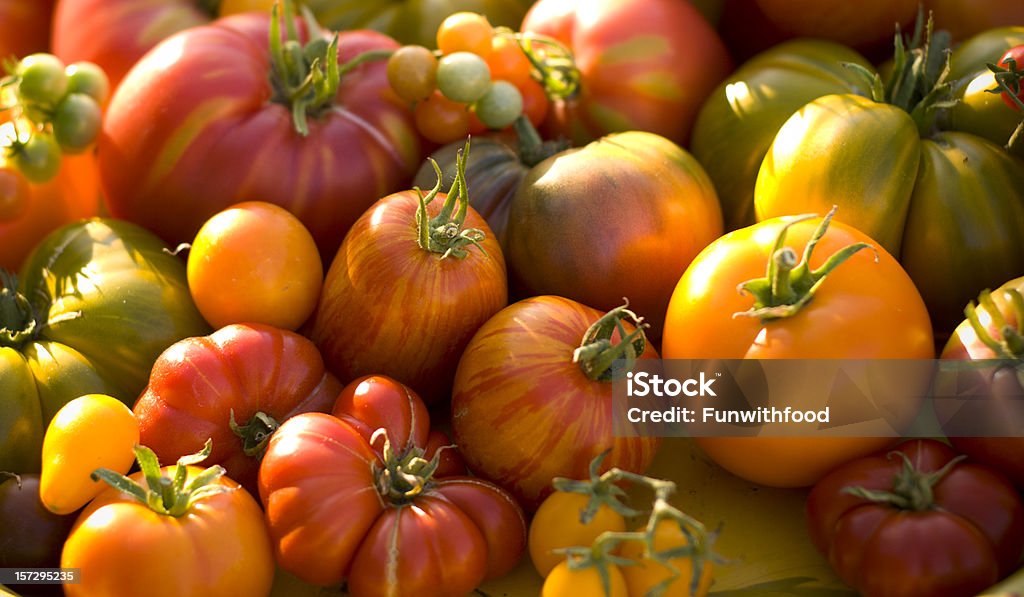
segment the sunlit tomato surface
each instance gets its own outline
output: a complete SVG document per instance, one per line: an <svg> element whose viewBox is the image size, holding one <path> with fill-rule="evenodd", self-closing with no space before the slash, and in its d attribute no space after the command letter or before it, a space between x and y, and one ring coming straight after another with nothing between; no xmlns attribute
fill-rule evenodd
<svg viewBox="0 0 1024 597"><path fill-rule="evenodd" d="M630 594L621 569L613 565L608 567L608 589L604 586L601 575L597 568L591 567L578 570L570 569L566 560L557 565L547 577L542 588L541 597L626 597Z"/></svg>
<svg viewBox="0 0 1024 597"><path fill-rule="evenodd" d="M602 504L597 510L592 520L585 524L581 522L581 516L589 501L590 497L585 494L556 491L544 499L531 520L528 539L529 553L534 566L541 575L546 577L561 562L566 559L566 555L554 551L565 547L590 546L602 532L621 532L626 530L625 518L608 506Z"/></svg>

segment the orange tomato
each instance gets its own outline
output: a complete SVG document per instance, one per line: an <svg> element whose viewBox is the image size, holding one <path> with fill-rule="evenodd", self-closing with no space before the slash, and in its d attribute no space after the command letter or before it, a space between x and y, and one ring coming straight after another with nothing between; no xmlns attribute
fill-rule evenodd
<svg viewBox="0 0 1024 597"><path fill-rule="evenodd" d="M585 525L579 520L590 498L585 494L556 491L543 501L534 516L529 529L528 542L529 553L534 566L542 576L548 576L557 565L566 560L566 555L553 552L557 549L580 546L590 546L601 533L608 531L621 532L626 530L624 517L606 505L600 505L591 521Z"/></svg>
<svg viewBox="0 0 1024 597"><path fill-rule="evenodd" d="M461 10L450 15L443 20L437 31L437 47L444 54L462 51L471 52L485 58L491 50L494 30L485 15Z"/></svg>
<svg viewBox="0 0 1024 597"><path fill-rule="evenodd" d="M310 316L317 302L323 281L323 266L314 239L299 219L283 208L273 204L253 201L240 203L213 216L200 229L189 252L187 272L191 294L202 315L213 327L218 328L234 323L260 323L294 331Z"/></svg>
<svg viewBox="0 0 1024 597"><path fill-rule="evenodd" d="M578 570L569 569L567 561L562 561L547 577L542 588L541 597L627 597L629 594L622 572L619 567L612 565L608 566L608 590L603 586L601 576L597 568L591 567Z"/></svg>
<svg viewBox="0 0 1024 597"><path fill-rule="evenodd" d="M519 87L532 80L531 75L532 66L530 62L516 40L509 36L503 35L496 35L492 38L490 52L485 58L490 70L493 80L505 80Z"/></svg>
<svg viewBox="0 0 1024 597"><path fill-rule="evenodd" d="M643 557L643 545L638 542L626 542L621 548L621 555L639 563L629 566L623 566L621 570L630 595L642 596L659 584L673 577L674 573L667 566L652 559ZM692 559L685 556L669 560L677 568L678 574L661 595L665 597L704 597L708 592L711 584L713 568L710 562L704 563L696 591L691 592L694 571ZM653 546L655 551L661 552L686 546L689 542L677 522L667 519L663 519L655 526Z"/></svg>

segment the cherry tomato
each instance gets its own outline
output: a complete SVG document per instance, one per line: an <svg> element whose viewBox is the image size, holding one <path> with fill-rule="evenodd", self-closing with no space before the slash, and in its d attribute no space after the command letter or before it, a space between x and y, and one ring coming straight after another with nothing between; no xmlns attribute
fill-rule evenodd
<svg viewBox="0 0 1024 597"><path fill-rule="evenodd" d="M534 126L539 126L545 119L549 110L550 102L541 84L531 78L520 85L518 87L523 99L523 112Z"/></svg>
<svg viewBox="0 0 1024 597"><path fill-rule="evenodd" d="M82 93L91 97L101 106L106 103L110 95L110 81L103 69L94 63L86 61L80 61L68 65L65 71L68 78L68 93Z"/></svg>
<svg viewBox="0 0 1024 597"><path fill-rule="evenodd" d="M52 124L54 136L61 149L67 153L82 153L94 144L99 133L102 121L102 112L99 104L92 96L82 93L68 93L57 106L52 117Z"/></svg>
<svg viewBox="0 0 1024 597"><path fill-rule="evenodd" d="M532 65L515 39L507 35L495 35L492 40L490 52L485 57L493 79L509 81L519 88L531 79Z"/></svg>
<svg viewBox="0 0 1024 597"><path fill-rule="evenodd" d="M998 66L1009 69L1011 59L1014 63L1013 70L1024 73L1024 45L1018 45L1005 52L998 62ZM1019 111L1020 108L1009 93L1003 91L1001 95L1004 102L1009 106ZM1011 83L1011 89L1015 86L1015 94L1018 100L1024 101L1024 86L1017 84L1015 85Z"/></svg>
<svg viewBox="0 0 1024 597"><path fill-rule="evenodd" d="M494 34L494 30L485 15L464 11L460 11L450 15L443 20L437 31L437 47L444 54L449 54L457 52L470 52L484 57L491 51Z"/></svg>
<svg viewBox="0 0 1024 597"><path fill-rule="evenodd" d="M436 88L436 82L437 60L432 52L423 46L413 45L407 45L400 48L387 60L387 78L392 88L398 96L404 100L411 102L421 101L429 97Z"/></svg>
<svg viewBox="0 0 1024 597"><path fill-rule="evenodd" d="M439 91L435 91L429 98L417 104L414 113L416 128L423 137L433 142L441 144L463 139L470 133L470 112L466 105L448 99Z"/></svg>
<svg viewBox="0 0 1024 597"><path fill-rule="evenodd" d="M590 567L579 570L573 570L569 568L567 560L562 560L547 577L542 588L541 597L626 597L630 596L622 571L616 566L608 566L609 586L607 591L603 585L600 573L597 568Z"/></svg>
<svg viewBox="0 0 1024 597"><path fill-rule="evenodd" d="M470 103L477 101L486 94L491 85L491 75L488 65L479 55L467 52L457 52L443 56L439 61L437 69L437 85L439 90L449 99L457 102Z"/></svg>
<svg viewBox="0 0 1024 597"><path fill-rule="evenodd" d="M475 114L486 127L493 129L501 129L511 125L516 118L523 112L523 97L515 85L506 81L495 81L487 92L475 105Z"/></svg>
<svg viewBox="0 0 1024 597"><path fill-rule="evenodd" d="M17 169L3 164L0 168L0 222L7 222L16 220L27 210L31 196L31 188L25 176Z"/></svg>
<svg viewBox="0 0 1024 597"><path fill-rule="evenodd" d="M13 162L29 181L42 184L49 181L55 177L60 170L61 162L61 148L52 134L35 131L29 139L15 149L12 158Z"/></svg>
<svg viewBox="0 0 1024 597"><path fill-rule="evenodd" d="M567 557L563 554L555 553L556 549L579 546L589 546L602 533L608 531L621 532L626 530L624 517L603 503L597 510L593 518L586 524L581 523L581 516L589 501L589 496L579 493L556 491L546 498L535 513L529 529L528 546L531 559L539 574L546 577Z"/></svg>
<svg viewBox="0 0 1024 597"><path fill-rule="evenodd" d="M196 236L189 253L187 273L191 294L202 315L213 327L218 328L234 323L261 323L290 330L296 330L312 313L319 296L323 280L323 266L313 237L300 220L284 208L266 202L242 202L219 213L205 223Z"/></svg>
<svg viewBox="0 0 1024 597"><path fill-rule="evenodd" d="M621 568L630 596L646 596L650 590L674 575L673 571L663 564L652 559L643 557L643 544L631 541L624 544L621 549L621 556L636 561L637 565L625 566ZM670 559L672 565L678 569L678 574L661 595L665 597L703 597L708 593L712 580L713 568L709 562L704 563L700 579L696 591L690 592L693 579L693 561L687 556ZM655 551L660 552L687 546L689 542L678 523L668 519L663 519L655 526L653 547Z"/></svg>
<svg viewBox="0 0 1024 597"><path fill-rule="evenodd" d="M16 73L20 79L17 88L18 94L22 100L28 103L34 103L48 105L57 104L67 91L68 81L64 63L54 55L42 53L36 53L23 58L19 64Z"/></svg>

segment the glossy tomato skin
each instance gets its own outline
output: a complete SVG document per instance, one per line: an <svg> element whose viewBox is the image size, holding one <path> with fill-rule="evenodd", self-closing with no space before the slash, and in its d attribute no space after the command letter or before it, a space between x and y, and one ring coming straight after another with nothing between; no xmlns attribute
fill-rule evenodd
<svg viewBox="0 0 1024 597"><path fill-rule="evenodd" d="M873 504L843 491L847 486L880 491L894 491L893 480L903 466L903 459L890 452L864 457L841 466L822 479L808 495L807 514L812 542L830 561L840 577L869 596L942 595L976 594L1015 568L1024 545L1024 506L1007 479L980 465L968 462L956 463L934 486L934 507L923 511L903 510L882 504ZM938 471L956 457L955 451L935 440L911 440L896 449L907 456L914 467L924 473Z"/></svg>
<svg viewBox="0 0 1024 597"><path fill-rule="evenodd" d="M722 233L721 211L714 188L701 166L690 154L664 137L648 132L634 131L612 134L580 148L566 150L539 163L526 174L510 203L507 233L509 273L527 295L559 295L605 311L620 305L625 295L632 309L651 324L650 336L660 338L663 317L672 289L695 255ZM643 270L643 280L636 276Z"/></svg>
<svg viewBox="0 0 1024 597"><path fill-rule="evenodd" d="M161 42L135 66L113 96L99 141L100 169L104 188L113 215L143 224L173 244L190 240L209 217L235 203L255 199L277 204L290 210L308 227L325 259L333 255L349 227L374 200L405 185L420 162L419 144L408 109L390 91L384 62L365 63L343 77L334 105L309 118L309 134L305 138L294 129L290 107L271 101L270 58L267 46L269 15L246 13L182 32ZM397 42L376 32L354 31L339 35L339 62L344 62L366 50L397 48Z"/></svg>
<svg viewBox="0 0 1024 597"><path fill-rule="evenodd" d="M419 204L416 191L404 191L382 198L357 221L335 256L326 277L320 302L314 315L310 335L320 349L329 368L345 383L368 374L386 374L415 389L429 404L447 399L459 355L479 327L508 302L505 264L502 251L483 218L470 208L463 229L476 228L485 232L482 247L466 246L466 258L445 257L419 247L415 215ZM427 206L430 217L437 215L446 196L442 193Z"/></svg>
<svg viewBox="0 0 1024 597"><path fill-rule="evenodd" d="M891 255L858 230L834 220L819 242L809 265L819 267L829 255L848 245L865 241L877 246L878 263L869 249L858 252L831 273L811 300L792 317L765 322L757 318L732 316L750 309L754 299L735 290L740 283L763 276L778 233L789 218L776 218L726 234L706 248L694 261L676 286L668 310L661 354L666 359L933 359L934 347L931 324L925 305L909 277ZM808 486L839 464L887 446L892 440L878 437L700 437L695 440L714 461L739 477L764 485L783 487ZM800 253L821 219L814 219L791 225L785 244ZM907 396L921 396L927 388L930 378L907 379ZM910 400L904 406L912 415L919 405Z"/></svg>
<svg viewBox="0 0 1024 597"><path fill-rule="evenodd" d="M853 95L832 95L818 98L797 111L780 130L761 167L755 189L755 208L758 219L812 212L822 213L838 204L837 219L857 227L898 258L920 290L938 333L947 334L960 320L960 309L982 288L1000 283L1023 270L1024 258L1011 248L1024 233L1024 162L1008 157L1000 148L977 136L955 132L941 132L922 140L911 117L899 108ZM884 145L876 142L881 134L888 140Z"/></svg>
<svg viewBox="0 0 1024 597"><path fill-rule="evenodd" d="M688 142L693 121L704 99L732 68L731 59L714 30L691 3L671 0L541 0L533 5L523 20L521 30L552 37L562 43L573 53L581 78L579 94L567 101L554 103L548 114L548 136L564 135L579 146L611 132L634 130L652 131L681 144Z"/></svg>
<svg viewBox="0 0 1024 597"><path fill-rule="evenodd" d="M29 2L22 0L0 0L0 56L21 58L33 53L48 51L50 36L50 26L55 0L36 0Z"/></svg>
<svg viewBox="0 0 1024 597"><path fill-rule="evenodd" d="M802 39L783 42L753 57L717 86L703 104L696 118L690 149L712 179L721 202L726 231L754 224L754 186L761 163L779 129L792 114L809 102L824 95L852 92L860 82L851 70L842 66L843 62L856 63L869 69L870 65L861 55L842 45L824 40Z"/></svg>
<svg viewBox="0 0 1024 597"><path fill-rule="evenodd" d="M184 515L175 517L157 513L134 497L110 487L95 498L80 514L63 549L61 567L82 568L81 583L65 585L65 594L71 597L97 597L147 594L157 597L241 596L262 597L269 595L274 573L273 552L259 505L253 497L229 478L221 477L215 483L235 489L201 499ZM204 469L188 466L188 479L192 479ZM146 487L145 480L141 472L129 477ZM173 474L174 467L164 467L163 475Z"/></svg>
<svg viewBox="0 0 1024 597"><path fill-rule="evenodd" d="M0 387L5 388L0 418L3 441L0 448L0 469L16 472L38 472L43 430L60 407L83 394L98 393L111 395L130 405L145 385L152 364L163 350L181 338L206 333L209 329L192 303L186 285L183 263L168 253L160 240L137 226L113 220L93 219L65 226L47 236L25 262L19 280L19 292L35 302L37 327L21 341L0 346Z"/></svg>
<svg viewBox="0 0 1024 597"><path fill-rule="evenodd" d="M243 438L230 429L231 416L240 427L252 423L258 412L268 416L278 424L300 412L329 411L342 385L326 369L313 343L296 333L262 324L231 324L207 336L186 338L169 347L155 362L147 385L135 403L134 410L140 426L142 444L151 448L162 462L172 462L183 456L200 451L207 440L212 438L213 450L206 463L224 465L228 475L254 494L257 490L257 477L261 453L246 453Z"/></svg>
<svg viewBox="0 0 1024 597"><path fill-rule="evenodd" d="M603 313L564 297L544 296L526 299L501 310L477 331L460 359L452 399L452 434L471 471L508 489L526 508L534 511L552 490L551 482L554 477L585 478L591 460L606 450L611 450L604 462L605 468L617 467L641 473L649 466L659 444L658 437L615 437L612 430L612 384L590 380L571 358L587 330ZM641 358L657 358L657 352L648 344Z"/></svg>
<svg viewBox="0 0 1024 597"><path fill-rule="evenodd" d="M356 381L343 391L331 415L308 412L288 420L272 438L260 471L260 492L279 565L307 582L323 585L336 584L346 578L352 595L461 595L472 591L482 580L503 575L513 568L525 549L525 522L520 508L506 492L483 480L459 476L431 478L419 494L396 500L391 492L382 491L381 476L389 461L380 436L371 445L365 434L370 429L383 429L393 451L401 458L422 447L431 427L424 403L412 391L391 379L377 377Z"/></svg>

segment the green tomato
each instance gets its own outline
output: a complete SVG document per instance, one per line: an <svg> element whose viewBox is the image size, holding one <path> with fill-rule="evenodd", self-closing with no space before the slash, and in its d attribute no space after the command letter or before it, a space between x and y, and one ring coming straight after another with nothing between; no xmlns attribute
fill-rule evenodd
<svg viewBox="0 0 1024 597"><path fill-rule="evenodd" d="M52 134L36 132L26 142L14 146L12 160L15 165L29 181L40 184L47 182L55 177L59 171L61 163L61 148Z"/></svg>
<svg viewBox="0 0 1024 597"><path fill-rule="evenodd" d="M81 153L90 147L97 139L100 129L102 118L102 113L99 105L94 98L83 93L70 93L57 105L52 118L52 124L55 138L62 149L68 153Z"/></svg>
<svg viewBox="0 0 1024 597"><path fill-rule="evenodd" d="M65 71L68 78L67 93L79 93L87 95L101 106L109 99L110 87L109 79L101 67L91 62L81 61L69 65Z"/></svg>
<svg viewBox="0 0 1024 597"><path fill-rule="evenodd" d="M469 104L480 100L489 90L491 86L490 70L484 59L477 55L469 52L455 52L445 56L440 59L437 67L436 76L437 87L445 97L453 101Z"/></svg>
<svg viewBox="0 0 1024 597"><path fill-rule="evenodd" d="M477 116L484 125L492 129L501 129L511 125L522 112L523 108L523 98L517 87L506 81L495 81L485 95L476 103L475 110Z"/></svg>
<svg viewBox="0 0 1024 597"><path fill-rule="evenodd" d="M27 103L34 103L46 105L54 105L64 96L68 88L68 78L65 72L65 64L58 58L50 54L39 53L27 56L20 61L16 72L20 79L17 90L20 98Z"/></svg>

